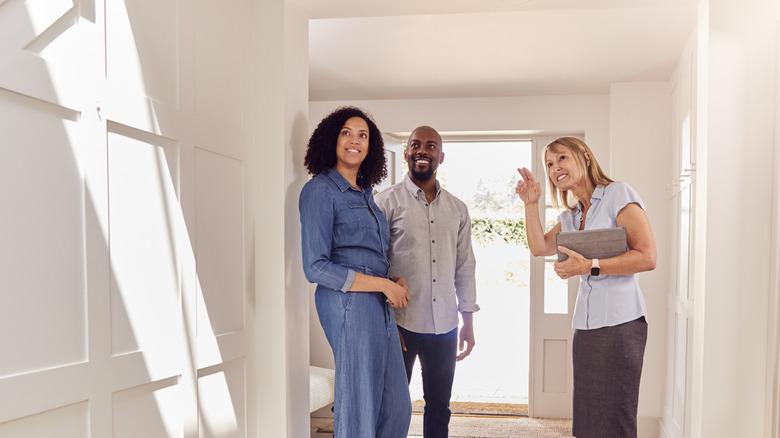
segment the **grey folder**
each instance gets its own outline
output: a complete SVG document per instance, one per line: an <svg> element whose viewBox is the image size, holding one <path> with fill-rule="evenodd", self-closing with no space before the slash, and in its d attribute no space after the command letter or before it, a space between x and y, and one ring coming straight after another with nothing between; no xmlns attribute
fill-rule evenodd
<svg viewBox="0 0 780 438"><path fill-rule="evenodd" d="M566 232L561 232L556 235L556 244L572 250L582 255L588 259L603 259L613 257L625 253L627 249L626 229L622 227L611 228ZM567 260L568 256L558 251L558 261L562 261Z"/></svg>

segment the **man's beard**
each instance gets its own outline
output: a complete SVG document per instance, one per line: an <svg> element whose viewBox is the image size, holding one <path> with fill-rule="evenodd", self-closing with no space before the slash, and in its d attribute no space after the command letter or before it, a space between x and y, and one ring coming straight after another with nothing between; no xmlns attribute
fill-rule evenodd
<svg viewBox="0 0 780 438"><path fill-rule="evenodd" d="M428 166L427 170L423 172L417 171L413 165L411 169L411 174L414 179L418 181L425 182L431 179L435 172L434 168L432 166Z"/></svg>

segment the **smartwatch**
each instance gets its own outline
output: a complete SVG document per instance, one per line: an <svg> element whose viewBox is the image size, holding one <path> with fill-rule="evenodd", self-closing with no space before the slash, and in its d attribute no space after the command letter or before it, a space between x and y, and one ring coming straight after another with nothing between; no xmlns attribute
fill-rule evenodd
<svg viewBox="0 0 780 438"><path fill-rule="evenodd" d="M600 275L600 271L599 260L597 259L592 259L592 262L590 274L592 276L598 276Z"/></svg>

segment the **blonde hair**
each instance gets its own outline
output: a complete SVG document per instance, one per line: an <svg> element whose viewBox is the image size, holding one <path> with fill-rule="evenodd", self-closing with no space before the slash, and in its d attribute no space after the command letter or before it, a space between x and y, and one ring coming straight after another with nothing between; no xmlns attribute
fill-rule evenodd
<svg viewBox="0 0 780 438"><path fill-rule="evenodd" d="M575 137L562 137L555 140L546 146L542 153L543 162L547 162L545 158L548 151L555 153L560 151L558 148L562 147L567 149L571 152L579 167L583 175L587 175L594 186L603 185L607 185L613 181L604 173L594 155L585 142ZM550 176L547 166L545 166L552 204L555 208L560 209L565 208L573 211L575 207L569 203L569 191L559 191ZM579 200L572 193L575 203Z"/></svg>

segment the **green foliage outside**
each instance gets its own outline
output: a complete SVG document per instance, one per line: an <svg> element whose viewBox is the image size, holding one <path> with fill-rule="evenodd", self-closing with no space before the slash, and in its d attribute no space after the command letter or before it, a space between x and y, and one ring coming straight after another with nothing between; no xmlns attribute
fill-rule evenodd
<svg viewBox="0 0 780 438"><path fill-rule="evenodd" d="M472 237L474 241L481 243L486 243L493 242L500 238L507 243L521 244L527 248L528 246L524 219L503 219L481 218L472 218Z"/></svg>
<svg viewBox="0 0 780 438"><path fill-rule="evenodd" d="M528 248L527 238L524 219L504 219L482 218L472 218L472 239L476 242L483 244L494 242L500 238L506 243L522 245ZM557 224L557 220L547 221L545 228L545 232L550 230Z"/></svg>

